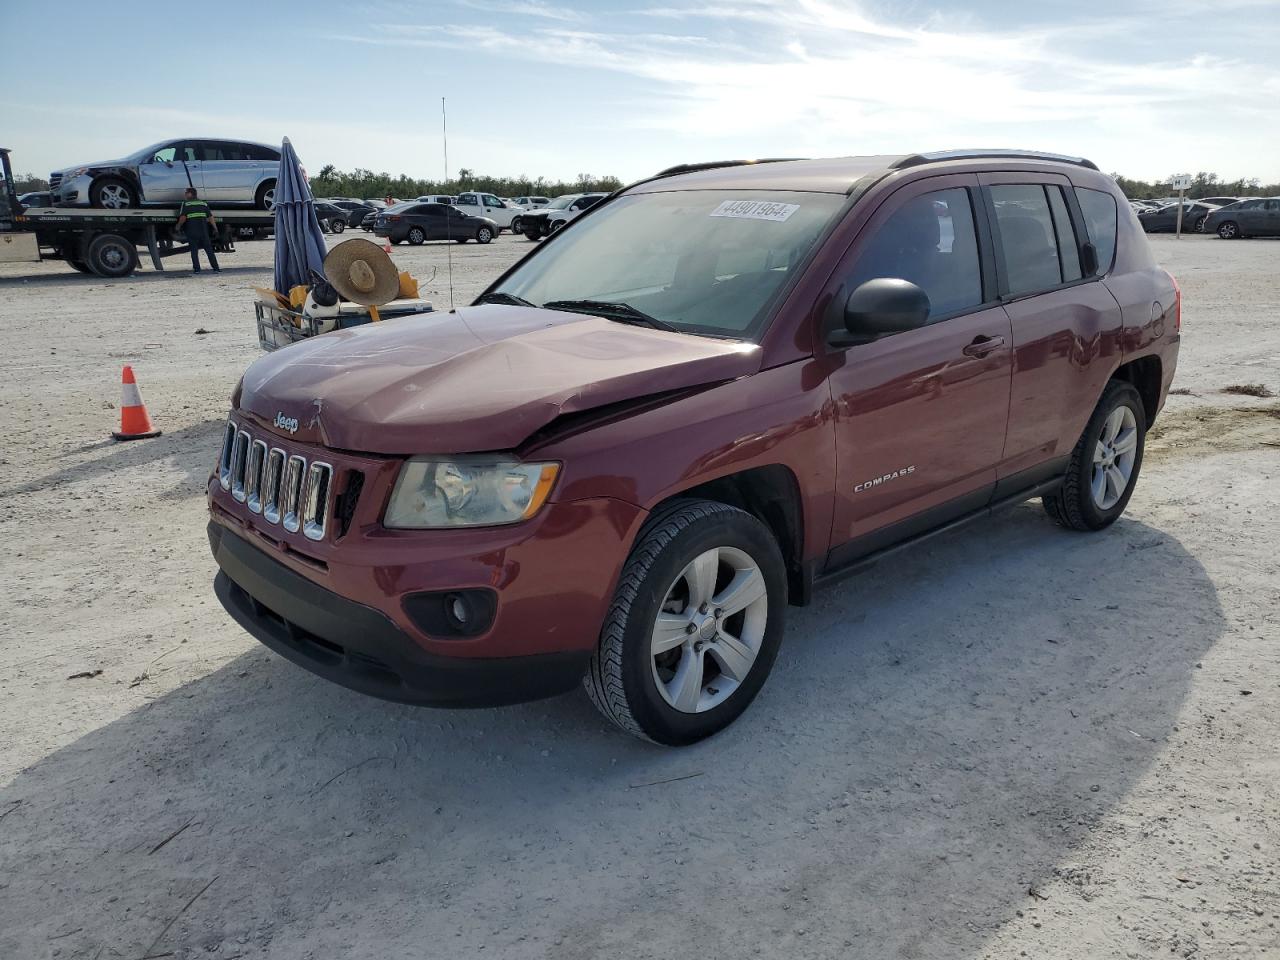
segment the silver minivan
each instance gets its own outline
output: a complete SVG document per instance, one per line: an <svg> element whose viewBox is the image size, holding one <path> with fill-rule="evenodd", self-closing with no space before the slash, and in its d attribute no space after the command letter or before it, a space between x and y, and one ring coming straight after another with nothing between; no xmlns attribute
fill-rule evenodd
<svg viewBox="0 0 1280 960"><path fill-rule="evenodd" d="M185 188L194 187L202 198L214 205L251 205L261 209L272 209L280 154L278 148L258 143L208 138L186 138L156 143L122 159L84 164L56 171L49 176L54 205L124 209L153 205L173 205L181 202Z"/></svg>

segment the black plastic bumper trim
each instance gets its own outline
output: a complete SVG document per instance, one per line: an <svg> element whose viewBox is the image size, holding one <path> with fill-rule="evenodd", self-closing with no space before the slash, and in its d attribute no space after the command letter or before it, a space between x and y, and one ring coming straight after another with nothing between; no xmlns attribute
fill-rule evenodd
<svg viewBox="0 0 1280 960"><path fill-rule="evenodd" d="M567 651L512 658L477 658L449 657L428 653L381 612L338 595L301 576L218 523L209 522L208 534L213 555L221 571L215 576L215 593L226 610L246 631L275 652L319 676L350 689L391 701L438 707L490 707L525 702L566 693L579 684L590 660L590 651Z"/></svg>

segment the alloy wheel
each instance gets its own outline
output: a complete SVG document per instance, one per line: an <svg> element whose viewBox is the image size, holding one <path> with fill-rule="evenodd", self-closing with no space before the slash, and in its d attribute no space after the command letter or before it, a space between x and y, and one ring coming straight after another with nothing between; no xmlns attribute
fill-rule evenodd
<svg viewBox="0 0 1280 960"><path fill-rule="evenodd" d="M103 185L99 189L99 199L103 208L112 209L126 209L130 207L131 198L128 190L125 186L113 183Z"/></svg>
<svg viewBox="0 0 1280 960"><path fill-rule="evenodd" d="M659 694L672 708L685 713L701 713L714 708L728 699L747 678L761 648L768 620L767 584L758 565L745 551L730 547L718 547L702 552L689 563L667 590L652 630L650 646L652 671Z"/></svg>
<svg viewBox="0 0 1280 960"><path fill-rule="evenodd" d="M1094 503L1100 510L1108 510L1119 501L1130 483L1136 458L1138 433L1135 415L1127 405L1120 405L1114 409L1105 422L1095 446L1091 478L1091 490Z"/></svg>

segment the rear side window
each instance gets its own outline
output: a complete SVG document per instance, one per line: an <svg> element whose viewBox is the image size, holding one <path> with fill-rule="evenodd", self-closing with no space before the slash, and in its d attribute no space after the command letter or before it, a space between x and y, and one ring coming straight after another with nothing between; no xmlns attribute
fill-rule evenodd
<svg viewBox="0 0 1280 960"><path fill-rule="evenodd" d="M1054 223L1045 189L1040 185L999 185L990 188L998 229L1009 295L1018 296L1057 286L1063 282L1057 239Z"/></svg>
<svg viewBox="0 0 1280 960"><path fill-rule="evenodd" d="M968 191L961 187L921 195L906 202L889 217L869 240L855 265L849 286L850 291L868 280L879 278L905 279L922 288L930 299L930 317L939 319L979 305L983 302L981 272L972 206Z"/></svg>
<svg viewBox="0 0 1280 960"><path fill-rule="evenodd" d="M1046 186L1059 252L1061 273L1064 283L1082 279L1079 246L1061 186Z"/></svg>
<svg viewBox="0 0 1280 960"><path fill-rule="evenodd" d="M1086 188L1077 187L1075 191L1091 241L1096 249L1098 262L1097 275L1104 275L1111 267L1115 252L1117 228L1117 213L1115 201L1111 194Z"/></svg>

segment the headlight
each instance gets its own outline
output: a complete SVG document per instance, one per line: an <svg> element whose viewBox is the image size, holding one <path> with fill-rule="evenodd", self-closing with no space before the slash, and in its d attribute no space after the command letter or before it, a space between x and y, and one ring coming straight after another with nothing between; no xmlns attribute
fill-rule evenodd
<svg viewBox="0 0 1280 960"><path fill-rule="evenodd" d="M551 463L528 463L484 458L447 460L424 457L409 460L402 468L385 515L384 524L389 528L441 528L511 524L532 517L545 502L558 472L558 465Z"/></svg>
<svg viewBox="0 0 1280 960"><path fill-rule="evenodd" d="M64 180L70 180L81 176L87 173L89 168L85 167L81 167L70 171L64 175Z"/></svg>

